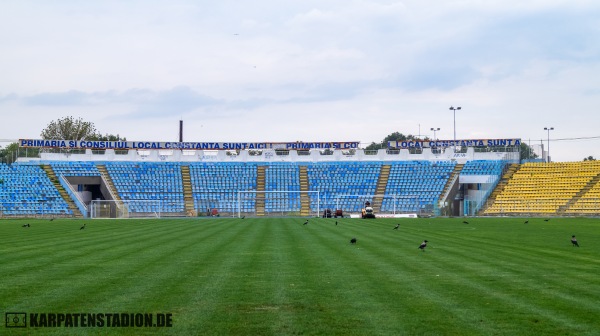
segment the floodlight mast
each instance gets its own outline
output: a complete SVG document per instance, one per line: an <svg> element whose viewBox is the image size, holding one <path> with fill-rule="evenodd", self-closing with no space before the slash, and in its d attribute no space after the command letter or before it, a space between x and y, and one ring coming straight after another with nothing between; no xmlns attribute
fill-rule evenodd
<svg viewBox="0 0 600 336"><path fill-rule="evenodd" d="M554 127L544 127L544 131L545 129L547 132L547 141L548 145L546 162L550 163L550 150L549 139L549 135L550 131L554 130Z"/></svg>
<svg viewBox="0 0 600 336"><path fill-rule="evenodd" d="M453 110L454 119L453 117L454 123L454 152L456 152L456 110L461 110L461 108L460 106L455 108L452 106L448 109Z"/></svg>

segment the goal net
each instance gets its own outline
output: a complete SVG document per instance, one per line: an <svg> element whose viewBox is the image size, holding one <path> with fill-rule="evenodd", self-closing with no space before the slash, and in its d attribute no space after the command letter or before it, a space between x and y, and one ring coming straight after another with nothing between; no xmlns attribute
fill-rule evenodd
<svg viewBox="0 0 600 336"><path fill-rule="evenodd" d="M92 200L89 207L90 218L162 218L164 211L164 204L159 200Z"/></svg>
<svg viewBox="0 0 600 336"><path fill-rule="evenodd" d="M278 217L296 216L309 217L314 217L319 216L321 209L320 191L238 191L238 201L237 216Z"/></svg>
<svg viewBox="0 0 600 336"><path fill-rule="evenodd" d="M368 201L370 205L378 213L398 214L403 213L433 213L433 202L424 199L418 195L410 195L376 194L362 195L340 194L332 197L323 199L323 207L341 209L345 212L356 213L360 213L365 206Z"/></svg>

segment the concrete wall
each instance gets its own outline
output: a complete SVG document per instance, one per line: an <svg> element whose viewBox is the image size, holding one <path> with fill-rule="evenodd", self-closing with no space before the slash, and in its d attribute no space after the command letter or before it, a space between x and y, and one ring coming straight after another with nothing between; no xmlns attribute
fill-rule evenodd
<svg viewBox="0 0 600 336"><path fill-rule="evenodd" d="M465 153L454 153L451 148L436 154L429 148L423 148L421 154L412 154L406 149L388 153L386 149L368 152L359 148L353 155L341 150L333 151L332 155L324 155L318 150L311 150L308 155L298 155L298 151L289 151L287 155L278 155L275 150L263 150L261 155L249 155L249 151L241 151L236 155L228 155L228 152L223 150L219 151L191 150L187 151L175 150L147 150L141 151L131 150L125 155L115 154L114 150L107 150L102 154L94 154L89 148L85 154L42 153L40 158L19 158L18 162L73 161L90 161L99 162L106 161L175 162L313 162L358 161L408 161L415 160L438 161L447 161L452 160L458 163L465 163L471 160L506 160L510 162L519 163L519 152L475 152L473 147L469 147Z"/></svg>

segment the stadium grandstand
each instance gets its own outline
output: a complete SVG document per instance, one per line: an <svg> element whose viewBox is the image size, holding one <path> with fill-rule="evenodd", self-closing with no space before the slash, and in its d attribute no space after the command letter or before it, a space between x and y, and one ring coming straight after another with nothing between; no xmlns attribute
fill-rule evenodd
<svg viewBox="0 0 600 336"><path fill-rule="evenodd" d="M351 217L359 217L367 201L379 217L448 216L534 216L539 215L592 216L600 214L600 163L594 161L561 163L519 162L519 139L390 142L387 149L368 151L358 148L358 142L326 143L225 143L78 142L65 140L18 140L21 149L38 148L35 157L20 156L13 164L0 164L0 217L78 217L111 218L231 216L319 216L329 213Z"/></svg>

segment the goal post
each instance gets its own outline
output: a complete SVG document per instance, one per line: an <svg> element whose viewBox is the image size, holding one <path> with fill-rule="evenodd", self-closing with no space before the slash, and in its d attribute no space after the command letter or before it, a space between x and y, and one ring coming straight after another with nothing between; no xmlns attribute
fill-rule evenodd
<svg viewBox="0 0 600 336"><path fill-rule="evenodd" d="M312 217L316 217L320 215L321 207L320 191L262 191L250 190L248 191L238 191L237 208L237 217L241 217L247 215L261 217L286 217L291 216Z"/></svg>
<svg viewBox="0 0 600 336"><path fill-rule="evenodd" d="M161 218L163 213L162 208L163 208L161 200L91 200L89 210L90 218Z"/></svg>
<svg viewBox="0 0 600 336"><path fill-rule="evenodd" d="M397 214L402 213L428 213L434 210L432 205L428 206L425 204L419 195L391 194L342 194L336 195L325 201L326 207L334 207L337 209L341 209L346 212L351 212L360 213L367 200L375 210L379 213Z"/></svg>

